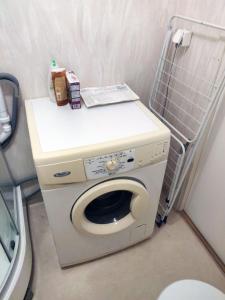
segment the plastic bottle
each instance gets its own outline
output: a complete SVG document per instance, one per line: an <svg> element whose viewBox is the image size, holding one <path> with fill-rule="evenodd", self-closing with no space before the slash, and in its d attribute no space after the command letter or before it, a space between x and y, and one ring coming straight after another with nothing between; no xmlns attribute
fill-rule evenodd
<svg viewBox="0 0 225 300"><path fill-rule="evenodd" d="M67 104L68 103L68 99L66 81L66 69L64 68L59 68L54 58L51 62L49 76L49 84L48 82L49 90L49 96L52 101L56 102L58 106L62 106Z"/></svg>
<svg viewBox="0 0 225 300"><path fill-rule="evenodd" d="M56 102L54 87L52 77L52 72L58 68L58 66L55 60L56 59L52 59L50 65L48 76L48 91L49 97L52 102Z"/></svg>

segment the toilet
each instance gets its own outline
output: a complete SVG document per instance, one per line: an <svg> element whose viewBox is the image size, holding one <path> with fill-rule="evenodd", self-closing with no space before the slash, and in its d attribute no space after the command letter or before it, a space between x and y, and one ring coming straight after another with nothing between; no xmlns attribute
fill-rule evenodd
<svg viewBox="0 0 225 300"><path fill-rule="evenodd" d="M177 281L165 288L160 295L158 299L159 300L202 300L200 299L209 300L225 300L225 294L221 292L221 291L210 285L206 283L200 281L194 280L180 280L182 281Z"/></svg>

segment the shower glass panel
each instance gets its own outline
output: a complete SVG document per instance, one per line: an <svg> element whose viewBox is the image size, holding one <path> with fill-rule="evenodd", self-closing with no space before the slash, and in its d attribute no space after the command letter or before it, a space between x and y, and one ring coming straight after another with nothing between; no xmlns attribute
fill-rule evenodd
<svg viewBox="0 0 225 300"><path fill-rule="evenodd" d="M13 187L15 184L12 179L4 156L5 155L4 152L0 150L0 190L4 198L4 201L10 213L13 218L15 223L16 223L16 212L15 203L13 195Z"/></svg>
<svg viewBox="0 0 225 300"><path fill-rule="evenodd" d="M2 199L3 197L4 203L12 220L16 225L17 227L17 211L15 199L13 192L13 186L11 185L1 186L1 183L0 186L1 197Z"/></svg>
<svg viewBox="0 0 225 300"><path fill-rule="evenodd" d="M0 151L0 186L13 185L12 178L11 180L10 175L7 168L4 158L2 151Z"/></svg>
<svg viewBox="0 0 225 300"><path fill-rule="evenodd" d="M0 188L0 288L10 271L11 265L11 263L13 260L17 250L18 240L19 238L18 229L9 209L6 204L6 202L2 192L2 188ZM12 187L11 190L11 203L13 203L13 198ZM7 192L9 197L10 194L9 189L9 187Z"/></svg>

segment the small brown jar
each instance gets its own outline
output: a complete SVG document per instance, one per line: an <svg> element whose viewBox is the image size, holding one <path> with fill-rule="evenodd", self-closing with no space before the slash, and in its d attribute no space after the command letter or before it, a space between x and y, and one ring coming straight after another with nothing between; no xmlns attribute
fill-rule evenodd
<svg viewBox="0 0 225 300"><path fill-rule="evenodd" d="M65 68L56 68L52 73L52 78L55 94L57 105L60 106L66 105L68 102L67 88L66 81L66 72Z"/></svg>

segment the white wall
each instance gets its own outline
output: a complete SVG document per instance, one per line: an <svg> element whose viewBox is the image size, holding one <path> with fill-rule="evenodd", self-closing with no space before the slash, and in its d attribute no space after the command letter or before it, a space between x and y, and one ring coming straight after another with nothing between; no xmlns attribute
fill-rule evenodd
<svg viewBox="0 0 225 300"><path fill-rule="evenodd" d="M176 9L177 0L144 0L140 1L136 0L69 0L65 1L55 0L21 0L18 5L12 0L1 1L0 18L1 22L0 43L1 54L0 59L0 72L9 72L16 76L20 82L23 99L27 98L47 96L47 77L50 58L55 57L60 65L73 69L80 78L82 87L99 85L112 84L119 82L127 82L140 96L143 101L147 103L154 76L153 68L157 62L165 32L168 19ZM11 148L8 155L16 177L22 177L33 172L27 129L24 123L24 111L22 108L20 126L15 144Z"/></svg>
<svg viewBox="0 0 225 300"><path fill-rule="evenodd" d="M216 118L213 129L209 138L207 148L202 156L196 176L194 184L188 200L186 204L185 210L195 224L223 261L225 264L225 180L224 176L225 172L225 102L221 108L219 113Z"/></svg>
<svg viewBox="0 0 225 300"><path fill-rule="evenodd" d="M47 95L47 80L48 66L51 58L55 57L60 65L76 70L83 86L111 84L125 81L139 94L144 103L147 103L154 76L154 68L157 62L161 48L169 17L176 13L199 18L207 21L225 25L224 0L186 0L101 0L69 0L65 1L55 0L21 0L18 6L13 0L1 1L0 18L0 72L9 72L17 77L21 85L22 99ZM11 165L17 178L21 178L34 172L23 106L21 109L19 129L15 142L8 152Z"/></svg>
<svg viewBox="0 0 225 300"><path fill-rule="evenodd" d="M78 75L83 86L108 84L123 81L127 81L143 99L147 99L152 77L152 68L158 57L168 18L175 10L176 1L134 0L85 0L81 1L71 0L64 1L54 0L29 0L21 0L19 6L13 1L6 0L1 3L0 17L2 30L0 40L1 52L0 63L1 69L12 73L19 79L24 98L45 96L47 92L47 75L50 59L54 56L61 65L74 69Z"/></svg>
<svg viewBox="0 0 225 300"><path fill-rule="evenodd" d="M225 180L224 182L225 167L225 100L223 96L223 102L218 114L208 141L203 153L197 170L192 189L185 207L185 210L196 226L211 245L225 264L225 190ZM179 1L177 11L181 14L183 9L187 15L220 25L225 26L225 2L220 0L214 1L204 1Z"/></svg>

